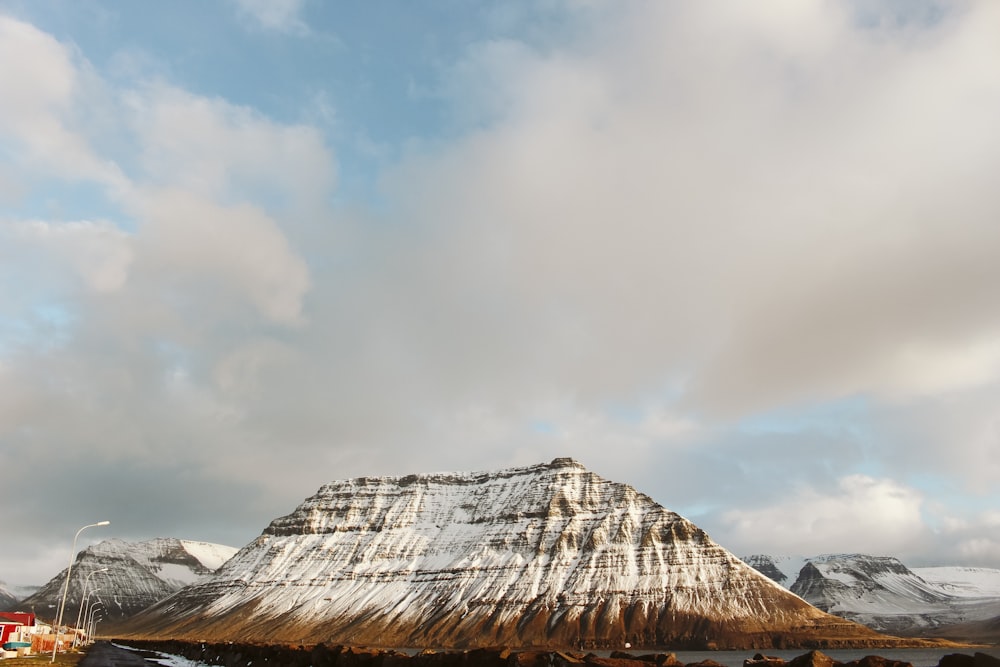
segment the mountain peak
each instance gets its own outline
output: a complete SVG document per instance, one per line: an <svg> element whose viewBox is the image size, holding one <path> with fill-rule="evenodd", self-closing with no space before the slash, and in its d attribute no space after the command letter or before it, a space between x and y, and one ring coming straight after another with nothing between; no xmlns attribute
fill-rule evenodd
<svg viewBox="0 0 1000 667"><path fill-rule="evenodd" d="M274 519L259 537L225 564L213 577L182 590L135 618L128 631L139 635L263 641L314 641L422 647L512 646L620 646L626 641L639 645L705 646L710 634L718 647L803 642L821 637L831 645L844 638L873 637L871 631L823 614L738 560L690 522L627 485L606 480L566 457L546 463L489 472L417 474L400 477L363 477L326 483L288 515Z"/></svg>
<svg viewBox="0 0 1000 667"><path fill-rule="evenodd" d="M1000 615L1000 570L982 570L974 575L962 575L959 568L908 568L897 557L854 553L832 553L803 558L799 557L756 555L745 558L746 562L780 583L792 582L789 589L822 610L858 622L882 632L903 635L923 634L950 626L958 628L956 639L967 631L960 624L973 621L984 622Z"/></svg>
<svg viewBox="0 0 1000 667"><path fill-rule="evenodd" d="M109 538L79 551L72 569L67 596L67 612L74 618L78 613L85 594L95 593L94 600L102 599L110 621L116 621L136 613L185 586L208 576L236 551L233 547L169 538L157 538L140 542L130 542L117 538ZM65 569L21 603L27 608L46 609L60 601L66 574Z"/></svg>
<svg viewBox="0 0 1000 667"><path fill-rule="evenodd" d="M558 457L549 462L549 467L554 468L575 468L581 470L586 470L585 466L571 457Z"/></svg>

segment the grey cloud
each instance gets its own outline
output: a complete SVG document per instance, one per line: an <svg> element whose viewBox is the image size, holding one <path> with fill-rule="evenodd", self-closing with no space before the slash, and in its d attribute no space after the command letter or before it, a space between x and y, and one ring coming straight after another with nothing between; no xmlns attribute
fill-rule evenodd
<svg viewBox="0 0 1000 667"><path fill-rule="evenodd" d="M83 267L102 289L80 290L46 240L34 240L31 263L7 263L6 272L73 307L59 345L0 351L0 439L44 471L55 460L48 524L59 535L116 510L123 531L224 542L246 540L329 479L359 475L490 468L572 454L603 476L629 482L674 510L689 511L724 545L749 545L747 523L727 518L725 510L738 505L757 523L795 514L796 501L825 511L846 479L867 470L851 500L887 499L906 530L890 545L960 555L928 539L915 480L932 466L982 489L995 465L995 392L996 364L997 202L990 176L1000 171L996 132L1000 85L983 60L997 45L993 5L975 2L934 24L862 27L830 3L802 3L798 14L722 11L716 3L634 5L552 48L504 43L471 48L469 59L443 74L462 79L445 93L480 74L496 88L462 104L465 134L439 143L417 143L381 177L382 209L326 206L337 173L333 155L310 128L286 127L243 109L174 89L138 90L139 103L119 112L194 106L199 122L186 140L171 144L179 116L130 117L142 170L125 199L135 229ZM799 426L786 433L741 432L740 418L773 408L795 409L860 396L871 402L865 435ZM767 535L778 550L801 542L790 524ZM32 491L20 482L1 488L5 508ZM988 525L948 509L935 514ZM115 506L131 496L150 502Z"/></svg>

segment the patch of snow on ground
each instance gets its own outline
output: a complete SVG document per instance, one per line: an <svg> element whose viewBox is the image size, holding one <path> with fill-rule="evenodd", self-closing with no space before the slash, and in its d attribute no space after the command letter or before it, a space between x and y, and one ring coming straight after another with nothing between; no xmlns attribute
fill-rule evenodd
<svg viewBox="0 0 1000 667"><path fill-rule="evenodd" d="M157 651L142 651L134 647L116 643L111 644L117 648L134 652L152 653L157 657L145 657L146 661L151 662L168 667L211 667L208 663L192 660L185 657Z"/></svg>
<svg viewBox="0 0 1000 667"><path fill-rule="evenodd" d="M151 662L168 667L208 667L208 663L192 660L181 656L160 652L155 652L156 658L146 658L147 662Z"/></svg>

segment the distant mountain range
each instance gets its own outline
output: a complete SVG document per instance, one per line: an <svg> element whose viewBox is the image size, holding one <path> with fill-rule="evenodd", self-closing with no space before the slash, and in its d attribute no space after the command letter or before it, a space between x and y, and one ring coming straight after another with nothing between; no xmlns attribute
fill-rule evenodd
<svg viewBox="0 0 1000 667"><path fill-rule="evenodd" d="M746 647L891 645L894 640L816 609L733 556L690 522L627 485L605 480L569 458L501 471L358 478L328 483L287 516L274 519L259 538L239 551L215 575L184 588L132 618L121 630L123 636L302 643L315 642L421 647L526 646L599 647L603 646Z"/></svg>
<svg viewBox="0 0 1000 667"><path fill-rule="evenodd" d="M857 554L838 554L807 557L756 555L745 557L744 561L822 610L855 621L882 632L911 636L940 636L977 641L1000 641L1000 570L983 568L942 567L908 568L896 558Z"/></svg>
<svg viewBox="0 0 1000 667"><path fill-rule="evenodd" d="M4 582L0 581L0 610L13 610L13 607L17 604L19 597L9 590L7 584Z"/></svg>
<svg viewBox="0 0 1000 667"><path fill-rule="evenodd" d="M63 621L75 622L85 594L84 587L86 582L90 605L99 599L109 624L130 616L184 587L210 575L236 552L235 548L215 544L171 538L158 538L141 542L128 542L118 539L110 539L82 550L73 564ZM53 621L67 575L64 569L46 584L16 604L18 608L27 611L33 610L42 618Z"/></svg>
<svg viewBox="0 0 1000 667"><path fill-rule="evenodd" d="M701 529L627 485L605 480L569 458L549 463L497 471L360 478L330 482L286 516L274 519L257 539L242 549L166 537L132 544L115 538L82 550L74 563L64 619L71 624L78 616L85 582L104 608L105 628L132 637L441 647L506 646L620 647L624 645L705 648L887 647L899 642L883 634L1000 642L1000 570L946 567L909 569L895 558L853 554L800 557L755 555L740 560L710 539ZM36 612L44 621L54 618L66 570L33 592L0 586L0 607Z"/></svg>

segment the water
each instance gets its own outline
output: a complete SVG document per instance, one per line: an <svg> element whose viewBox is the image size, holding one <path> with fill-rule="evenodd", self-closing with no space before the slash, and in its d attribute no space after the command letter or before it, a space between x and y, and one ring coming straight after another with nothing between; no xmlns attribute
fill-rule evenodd
<svg viewBox="0 0 1000 667"><path fill-rule="evenodd" d="M910 663L915 667L936 667L944 655L959 653L968 654L983 653L1000 659L1000 646L981 647L902 649L855 649L821 650L824 654L839 662L845 663L872 655ZM688 664L710 659L727 667L743 667L744 660L751 658L757 653L780 658L787 661L808 653L807 649L771 650L750 649L745 650L686 651L630 649L624 652L637 656L654 652L674 654L681 663ZM146 656L147 661L166 667L211 667L206 664L162 652L141 650L123 644L115 643L116 648L137 652ZM592 652L606 658L612 650L598 650ZM395 649L410 655L417 653L419 649Z"/></svg>
<svg viewBox="0 0 1000 667"><path fill-rule="evenodd" d="M839 662L847 662L859 659L869 655L875 655L890 659L908 662L915 667L937 667L942 656L957 653L961 653L971 655L978 652L1000 658L1000 647L914 649L862 649L820 650L826 655ZM709 659L729 667L742 667L744 660L752 657L757 653L781 658L787 661L809 652L805 649L783 650L763 650L717 651L661 651L668 653L674 653L681 662L687 664ZM637 656L645 652L633 649L627 652Z"/></svg>

